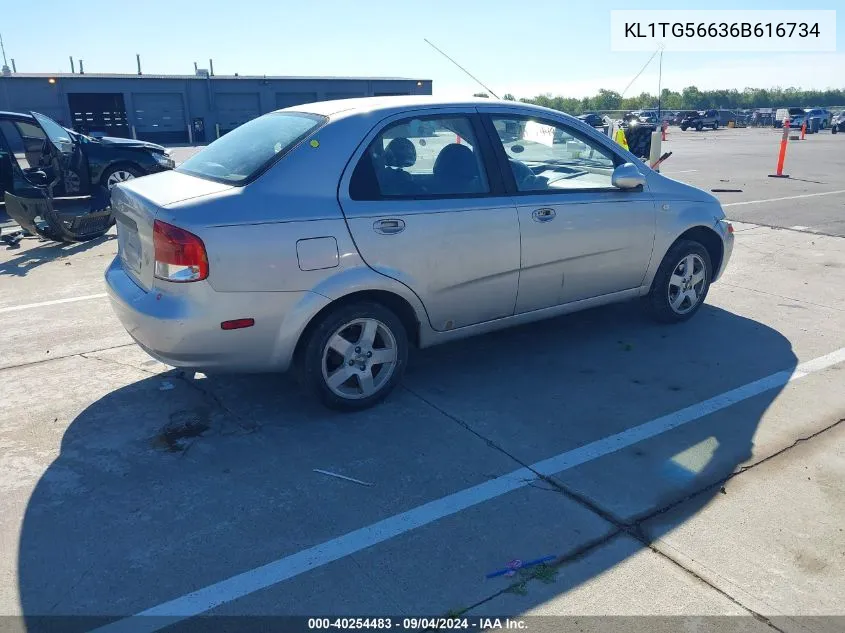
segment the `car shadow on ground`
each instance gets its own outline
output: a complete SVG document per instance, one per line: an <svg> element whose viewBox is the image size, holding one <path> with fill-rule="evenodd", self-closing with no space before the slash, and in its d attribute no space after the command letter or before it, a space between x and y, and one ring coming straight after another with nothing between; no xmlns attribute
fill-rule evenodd
<svg viewBox="0 0 845 633"><path fill-rule="evenodd" d="M417 352L402 387L382 407L350 415L328 412L306 399L292 381L274 376L212 376L196 379L173 372L140 380L124 365L102 363L105 369L134 377L81 410L63 434L60 453L44 472L29 499L21 529L18 564L20 600L28 631L42 631L66 616L127 616L482 481L616 434L778 372L794 370L797 360L787 339L766 325L708 305L690 322L675 327L652 324L633 304L602 308ZM641 541L568 562L572 550L563 537L556 555L566 573L546 569L554 592L561 595L613 568L717 499L724 482L750 457L759 421L781 389L773 388L731 407L552 476L562 496L603 516L611 531L578 537L602 539L618 531L639 535ZM416 616L470 608L525 577L485 580L483 575L514 556L506 547L524 529L554 541L558 534L543 534L543 525L558 508L552 494L544 520L478 520L477 512L457 514L448 529L463 529L501 547L495 561L464 547L412 548L390 559L391 574L402 591L380 604L376 590L369 606L342 598L350 583L368 583L366 574L351 582L339 573L303 599L294 589L316 570L279 584L260 614L376 615L373 610ZM347 486L339 496L311 472L314 465L340 464L357 477L380 477L377 487ZM478 569L471 583L442 574L437 583L426 582L418 569L454 569L463 565ZM529 581L515 606L522 613L542 602ZM62 630L85 630L104 620L61 620ZM446 529L439 523L418 530Z"/></svg>
<svg viewBox="0 0 845 633"><path fill-rule="evenodd" d="M16 246L6 246L5 250L15 252L14 256L8 260L0 261L0 276L7 276L24 277L32 270L49 262L67 258L89 250L109 241L116 239L116 235L112 232L101 237L83 242L69 243L63 243L44 240L38 237L26 237Z"/></svg>

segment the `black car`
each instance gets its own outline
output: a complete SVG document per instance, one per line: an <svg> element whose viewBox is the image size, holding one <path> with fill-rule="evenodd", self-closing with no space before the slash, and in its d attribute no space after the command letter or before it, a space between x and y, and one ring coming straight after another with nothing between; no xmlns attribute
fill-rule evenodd
<svg viewBox="0 0 845 633"><path fill-rule="evenodd" d="M30 114L0 112L0 181L6 213L26 231L56 241L82 241L95 238L106 232L113 222L110 206L110 188L119 182L151 173L172 169L174 162L163 147L129 141L118 142L98 140L67 130L49 117L34 112Z"/></svg>
<svg viewBox="0 0 845 633"><path fill-rule="evenodd" d="M160 145L131 139L113 138L92 138L64 128L49 117L36 113L26 114L22 113L0 112L0 160L10 161L15 160L24 174L49 166L48 157L57 142L66 145L65 151L74 155L73 163L66 168L53 196L85 195L100 186L109 189L120 182L152 173L171 169L176 165L167 150ZM2 170L7 180L0 182L4 191L10 191L11 183L8 179L12 171L10 164Z"/></svg>
<svg viewBox="0 0 845 633"><path fill-rule="evenodd" d="M685 131L689 128L693 128L700 131L705 127L709 127L715 130L719 127L720 117L718 110L713 109L701 111L687 113L680 122L681 131Z"/></svg>
<svg viewBox="0 0 845 633"><path fill-rule="evenodd" d="M596 113L585 113L576 117L582 121L593 127L598 128L602 128L605 124L604 120L602 116Z"/></svg>

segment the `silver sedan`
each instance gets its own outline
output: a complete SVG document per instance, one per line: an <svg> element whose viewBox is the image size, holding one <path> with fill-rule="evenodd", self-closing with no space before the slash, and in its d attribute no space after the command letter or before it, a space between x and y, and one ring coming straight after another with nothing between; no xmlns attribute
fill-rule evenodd
<svg viewBox="0 0 845 633"><path fill-rule="evenodd" d="M446 102L423 97L390 97L315 103L270 113L237 128L171 171L120 184L111 195L118 228L118 254L105 273L111 304L130 335L152 356L170 365L209 371L299 371L303 384L328 406L345 410L365 408L382 400L402 380L410 345L424 347L604 304L641 297L655 318L668 324L692 318L727 264L733 247L733 230L714 196L658 174L600 132L560 112L522 104L486 100Z"/></svg>

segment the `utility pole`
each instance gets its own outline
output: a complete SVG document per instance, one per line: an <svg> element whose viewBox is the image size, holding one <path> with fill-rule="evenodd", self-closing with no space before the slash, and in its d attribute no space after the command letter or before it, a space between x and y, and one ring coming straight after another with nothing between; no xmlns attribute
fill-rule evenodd
<svg viewBox="0 0 845 633"><path fill-rule="evenodd" d="M0 52L2 52L3 60L3 65L1 71L3 76L8 76L12 73L8 65L6 57L5 49L3 44L2 35L0 35Z"/></svg>
<svg viewBox="0 0 845 633"><path fill-rule="evenodd" d="M662 64L663 50L662 46L660 50L659 67L659 71L658 94L658 107L657 118L659 124L661 120L661 109L662 87Z"/></svg>

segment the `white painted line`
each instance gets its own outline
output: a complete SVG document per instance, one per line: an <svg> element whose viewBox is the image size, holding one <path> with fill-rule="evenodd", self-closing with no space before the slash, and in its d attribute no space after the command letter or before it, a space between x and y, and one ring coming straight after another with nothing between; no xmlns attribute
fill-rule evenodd
<svg viewBox="0 0 845 633"><path fill-rule="evenodd" d="M845 346L829 354L798 365L792 372L786 369L667 415L563 453L485 482L438 499L221 581L96 629L95 633L130 633L153 632L287 580L451 515L529 485L541 475L550 476L608 455L696 420L768 391L845 361Z"/></svg>
<svg viewBox="0 0 845 633"><path fill-rule="evenodd" d="M688 173L696 172L699 170L695 169L691 169L687 170L682 170L670 172L663 172L665 176L666 175L671 175L675 174Z"/></svg>
<svg viewBox="0 0 845 633"><path fill-rule="evenodd" d="M809 229L810 227L802 225L797 225L790 227L790 229L798 231L805 231Z"/></svg>
<svg viewBox="0 0 845 633"><path fill-rule="evenodd" d="M37 303L27 304L0 308L0 313L4 313L50 306L88 300L103 298L109 296L105 293L101 293L99 294L95 294L48 301Z"/></svg>
<svg viewBox="0 0 845 633"><path fill-rule="evenodd" d="M763 203L779 201L799 199L840 194L845 193L845 190L835 190L837 191L832 191L781 197L777 198L747 201L737 202L722 204L722 207L728 207Z"/></svg>

